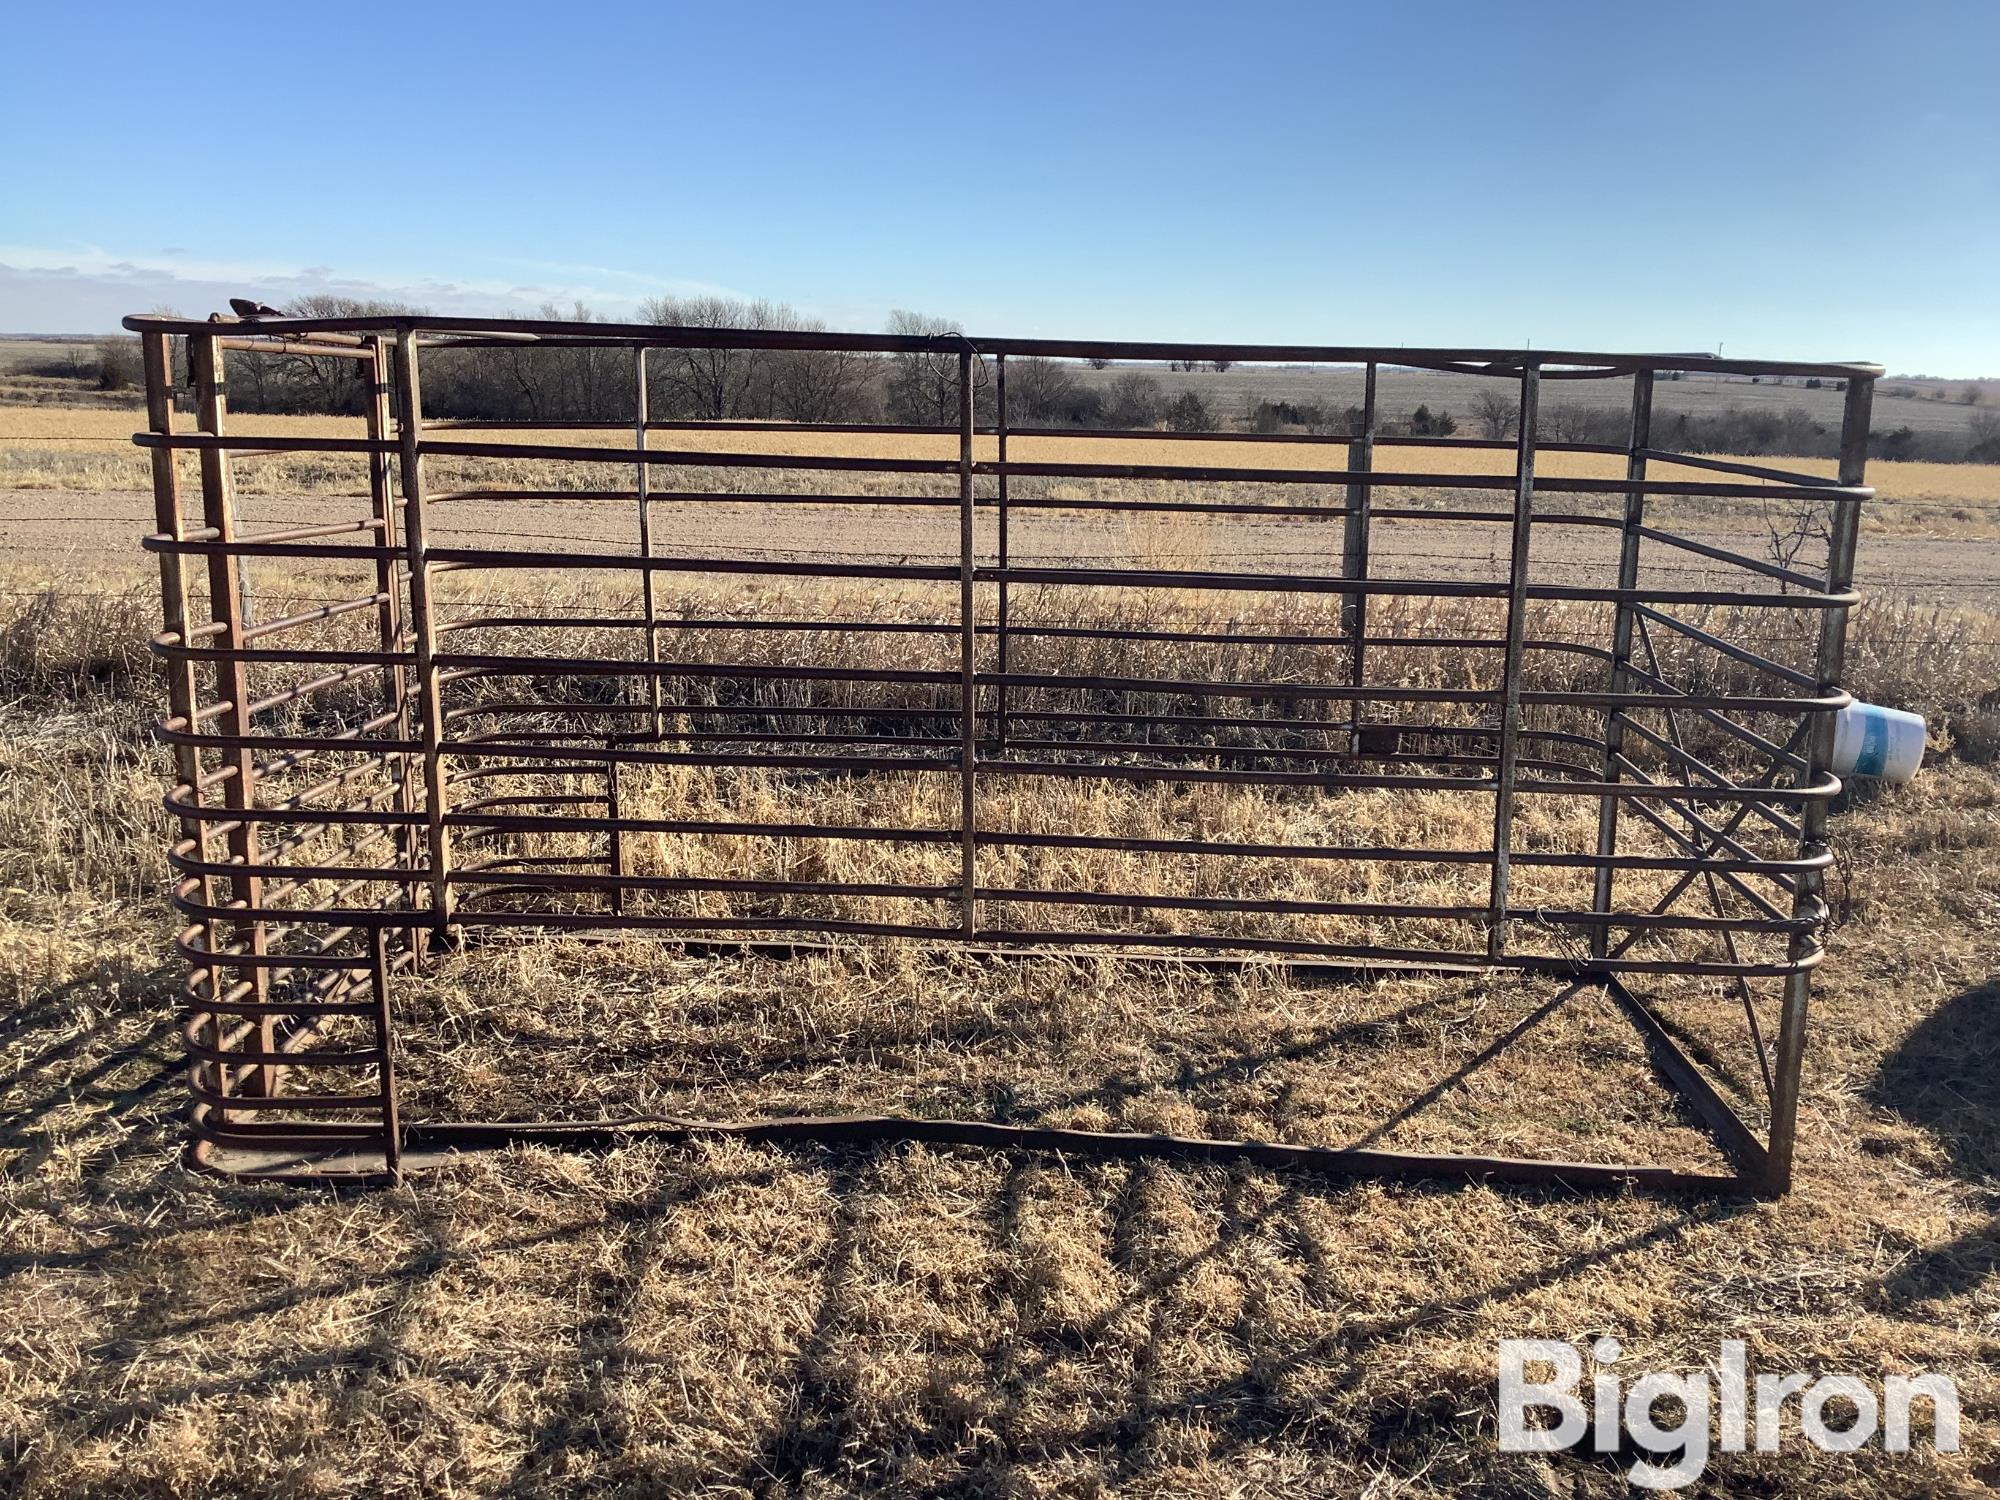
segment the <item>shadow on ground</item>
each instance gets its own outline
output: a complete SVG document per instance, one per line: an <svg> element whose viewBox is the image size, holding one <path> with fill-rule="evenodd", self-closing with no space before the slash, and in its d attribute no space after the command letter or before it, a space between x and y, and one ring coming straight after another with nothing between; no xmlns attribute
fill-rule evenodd
<svg viewBox="0 0 2000 1500"><path fill-rule="evenodd" d="M76 977L44 992L0 1020L0 1043L8 1062L0 1078L0 1168L8 1178L30 1179L63 1151L77 1154L85 1187L114 1159L110 1148L136 1146L133 1135L157 1145L166 1116L183 1103L184 1054L172 1004L183 969L176 963L143 970L116 958L94 964Z"/></svg>
<svg viewBox="0 0 2000 1500"><path fill-rule="evenodd" d="M1987 1193L1991 1216L1972 1220L1952 1242L1925 1252L1897 1271L1883 1286L1893 1303L1903 1305L1967 1292L2000 1270L2000 978L1961 991L1926 1017L1883 1062L1866 1095L1869 1102L1926 1131L1947 1154L1957 1175Z"/></svg>
<svg viewBox="0 0 2000 1500"><path fill-rule="evenodd" d="M695 1484L719 1493L770 1495L882 1486L904 1493L996 1494L1053 1487L1156 1488L1178 1473L1195 1491L1245 1465L1349 1477L1475 1474L1491 1462L1491 1339L1553 1295L1589 1300L1678 1271L1690 1239L1753 1209L1742 1202L1346 1181L1309 1175L882 1148L838 1151L634 1149L605 1159L531 1152L470 1159L409 1191L360 1194L211 1184L179 1172L173 971L89 973L7 1018L4 1134L15 1223L0 1239L0 1311L56 1307L16 1329L61 1375L22 1399L20 1431L0 1447L0 1475L25 1489L197 1492L216 1479L163 1456L185 1431L230 1456L232 1482L262 1487L376 1491L387 1479L518 1495ZM1279 1060L1251 1050L1182 1076L1182 1088L1256 1073ZM1596 1486L1613 1478L1618 1455L1570 1455L1561 1464ZM1408 1105L1418 1110L1498 1055L1486 1048Z"/></svg>

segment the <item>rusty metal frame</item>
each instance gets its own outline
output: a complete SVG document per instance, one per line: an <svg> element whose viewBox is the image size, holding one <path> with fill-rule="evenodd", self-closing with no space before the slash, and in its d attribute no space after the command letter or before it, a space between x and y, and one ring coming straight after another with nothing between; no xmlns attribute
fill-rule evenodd
<svg viewBox="0 0 2000 1500"><path fill-rule="evenodd" d="M175 900L186 926L191 1161L208 1171L294 1180L395 1181L415 1154L507 1139L594 1141L635 1133L827 1140L886 1139L1253 1161L1318 1170L1776 1193L1790 1185L1811 975L1819 961L1831 749L1864 473L1873 365L1722 360L1701 356L905 337L406 316L198 322L128 317L143 342L154 480L169 708L159 734L174 750ZM1307 970L1542 973L1563 986L1549 1005L1598 989L1631 1019L1665 1081L1711 1132L1732 1170L1447 1156L884 1117L603 1124L419 1121L399 1117L393 985L437 944L501 930L652 932L701 952L776 952L890 936L992 957L1113 948L1136 964L1283 961ZM1340 456L1324 468L1022 461L1009 446L1051 432L1008 422L1009 357L1340 363L1366 371L1360 432L1280 438ZM1492 840L1482 849L1285 846L980 827L978 785L996 775L1311 789L1440 787L1493 795ZM928 458L794 455L675 446L671 433L768 431L788 424L651 420L648 353L701 348L926 356L956 370L957 422L932 428L789 424L802 432L927 434L956 449ZM1488 870L1487 899L1462 905L1195 897L982 885L979 852L1012 846L1232 855L1291 862L1425 862ZM621 797L621 767L758 767L807 774L919 773L957 780L953 827L848 827L636 816ZM1035 511L1337 518L1344 528L1338 571L1257 572L1023 561L1008 521ZM1657 374L1813 376L1846 383L1838 479L1655 450L1650 416ZM728 497L773 505L839 502L956 512L957 557L939 562L694 556L659 551L653 506ZM422 351L507 345L627 350L635 388L631 421L511 424L425 420ZM635 489L585 493L635 503L637 551L447 545L432 537L434 512L458 500L542 497L528 484L456 492L430 484L429 464L468 459L624 466ZM627 838L674 831L956 846L957 878L930 885L649 876L629 869ZM1340 627L1322 634L1035 625L1009 607L1035 587L1333 597ZM693 620L662 612L660 579L758 577L955 587L954 615L933 621ZM1347 653L1325 680L1059 676L1022 669L1016 646L1066 636L1126 643L1298 643ZM366 387L363 439L226 433L226 351L352 359ZM1631 980L1647 975L1715 977L1741 995L1770 1107L1764 1133L1749 1125ZM1649 497L1786 500L1828 508L1828 567L1817 575L1731 552L1646 523ZM950 667L853 668L662 658L662 634L761 628L895 634L957 645ZM250 451L347 456L366 470L367 517L261 532L238 524L231 457ZM1399 366L1512 381L1521 413L1513 440L1420 438L1382 429L1377 379ZM636 577L638 616L449 613L438 584L524 569ZM1372 525L1414 519L1489 521L1510 536L1504 581L1390 577L1373 570ZM1156 911L1220 916L1408 918L1467 924L1480 940L1446 948L1144 925ZM1546 442L1536 416L1545 381L1630 377L1633 421L1626 445ZM894 922L791 911L717 917L647 908L653 898L694 892L916 902L948 920ZM369 591L282 619L253 622L241 579L255 565L364 569ZM1369 602L1394 596L1491 602L1505 623L1500 635L1391 637L1370 632ZM1537 531L1588 524L1619 531L1615 585L1536 582L1529 563ZM1499 653L1492 687L1438 689L1370 678L1371 656L1420 648ZM1677 612L1723 606L1818 622L1811 671ZM1595 798L1598 836L1591 849L1518 849L1512 830L1522 797ZM621 657L477 649L482 629L634 629L638 646ZM1753 679L1750 692L1684 688L1654 646L1653 626ZM1513 457L1511 473L1382 469L1383 450L1444 444ZM1513 872L1537 866L1588 876L1588 908L1525 909L1511 899ZM1540 600L1608 607L1611 646L1528 634ZM783 470L809 487L768 494L669 488L675 470ZM1699 558L1730 587L1646 586L1639 561L1646 545ZM485 853L494 839L601 834L602 856ZM1052 906L1126 912L1121 924L1072 931L990 915ZM1621 454L1623 481L1538 475L1539 454ZM841 690L841 701L726 705L717 691L805 683ZM170 339L187 341L198 430L174 431ZM598 681L614 690L585 700L466 695L502 684ZM1602 688L1538 686L1535 662L1581 660L1602 667ZM1678 876L1649 910L1620 907L1621 873ZM1761 978L1783 985L1775 1049L1767 1050L1750 989ZM366 611L376 627L365 649L301 635ZM174 460L198 455L201 524L188 525ZM1548 508L1550 496L1621 495L1618 517ZM1162 499L1142 485L1178 479L1251 499ZM562 440L582 430L630 433L630 448ZM990 372L998 409L982 426L974 394ZM1260 434L1142 434L1251 444ZM1690 749L1689 723L1725 749ZM1698 477L1653 478L1658 463Z"/></svg>

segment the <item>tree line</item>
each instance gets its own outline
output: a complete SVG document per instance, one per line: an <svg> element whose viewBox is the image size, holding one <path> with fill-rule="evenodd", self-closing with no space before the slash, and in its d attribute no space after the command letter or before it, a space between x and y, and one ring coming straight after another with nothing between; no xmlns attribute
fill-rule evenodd
<svg viewBox="0 0 2000 1500"><path fill-rule="evenodd" d="M1773 408L1732 406L1709 412L1667 411L1655 407L1651 422L1654 447L1682 452L1755 456L1838 457L1841 435L1839 422L1824 420L1803 407ZM1870 429L1869 456L1879 460L2000 463L2000 412L1982 409L1970 412L1964 432L1917 431L1907 424ZM1630 412L1621 407L1560 404L1543 407L1538 414L1538 435L1546 441L1627 444L1630 433ZM1518 405L1497 391L1482 392L1473 410L1482 437L1512 439L1518 430Z"/></svg>
<svg viewBox="0 0 2000 1500"><path fill-rule="evenodd" d="M653 348L647 352L647 409L651 420L867 423L950 428L959 421L959 351L894 353L726 348ZM1190 387L1172 392L1142 368L1089 380L1074 362L1011 355L1005 367L1010 426L1116 430L1299 432L1325 436L1357 435L1364 424L1360 407L1251 397L1233 417ZM426 412L443 419L537 422L629 422L635 417L635 369L632 349L524 344L515 346L425 349L422 369ZM1832 456L1838 451L1839 428L1804 409L1733 406L1705 413L1656 411L1652 439L1661 448L1718 454ZM360 365L345 359L237 352L228 361L229 404L244 413L360 414L366 397ZM780 303L716 296L658 297L641 305L639 321L673 326L820 332L825 324ZM1914 431L1907 425L1870 432L1871 457L2000 463L2000 411L1974 410L1963 433ZM1379 433L1447 437L1466 430L1489 439L1512 439L1518 425L1518 408L1501 390L1481 390L1464 420L1439 407L1378 414ZM1550 403L1539 413L1538 432L1543 441L1625 443L1630 415L1621 407ZM62 372L115 392L141 380L136 340L101 339L88 360L71 350ZM284 309L299 317L354 317L417 313L404 305L309 295ZM889 333L947 339L964 331L952 320L898 310L889 318ZM988 425L997 417L998 380L990 356L972 361L975 418ZM539 309L542 320L586 324L602 320L581 304ZM1228 369L1228 361L1180 360L1175 370Z"/></svg>

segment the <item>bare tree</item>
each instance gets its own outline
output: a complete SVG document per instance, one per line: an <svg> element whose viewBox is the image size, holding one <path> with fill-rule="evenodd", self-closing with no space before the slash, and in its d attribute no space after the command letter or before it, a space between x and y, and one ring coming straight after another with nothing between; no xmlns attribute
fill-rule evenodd
<svg viewBox="0 0 2000 1500"><path fill-rule="evenodd" d="M691 418L715 420L752 414L752 392L769 386L768 360L757 349L717 346L665 349L654 357L651 379L657 382L664 397L661 409ZM784 304L708 295L693 297L662 297L650 299L640 307L641 318L646 322L697 329L798 330L810 323Z"/></svg>
<svg viewBox="0 0 2000 1500"><path fill-rule="evenodd" d="M1073 365L1048 358L1026 357L1009 361L1009 420L1020 424L1086 426L1093 425L1101 418L1105 404L1101 391L1080 381Z"/></svg>
<svg viewBox="0 0 2000 1500"><path fill-rule="evenodd" d="M361 361L346 358L295 354L272 357L263 399L281 404L265 408L351 414L360 412L365 394L365 367ZM418 310L400 303L312 293L295 299L284 308L288 316L303 318L340 318L410 314Z"/></svg>
<svg viewBox="0 0 2000 1500"><path fill-rule="evenodd" d="M243 351L228 360L231 404L246 412L359 414L366 398L365 365L350 358ZM399 303L312 294L295 300L282 310L284 316L307 318L346 318L413 313L418 310ZM185 384L186 339L176 335L169 343L176 384ZM154 308L155 315L180 316L173 308Z"/></svg>
<svg viewBox="0 0 2000 1500"><path fill-rule="evenodd" d="M2000 462L2000 412L1982 408L1972 413L1968 423L1969 442L1967 461L1979 463Z"/></svg>
<svg viewBox="0 0 2000 1500"><path fill-rule="evenodd" d="M1546 440L1570 442L1597 442L1623 444L1630 435L1630 414L1626 409L1609 406L1564 403L1550 403L1541 409L1539 436ZM1513 425L1511 421L1505 435L1511 436Z"/></svg>
<svg viewBox="0 0 2000 1500"><path fill-rule="evenodd" d="M775 350L768 359L768 415L781 420L801 422L832 422L861 420L869 415L877 370L876 361L868 355L836 350Z"/></svg>
<svg viewBox="0 0 2000 1500"><path fill-rule="evenodd" d="M867 388L869 368L866 358L836 351L780 350L721 346L663 349L653 357L651 379L657 390L656 408L686 417L710 420L739 417L811 421L838 420L851 414ZM808 333L823 331L824 324L782 303L712 296L652 298L641 307L641 318L652 323L707 330L730 329Z"/></svg>
<svg viewBox="0 0 2000 1500"><path fill-rule="evenodd" d="M112 336L98 340L95 347L96 378L99 389L109 391L123 390L138 383L142 378L140 345L136 338Z"/></svg>
<svg viewBox="0 0 2000 1500"><path fill-rule="evenodd" d="M286 388L280 361L285 357L249 353L231 354L227 362L227 393L230 406L240 411L265 413L299 411L302 407ZM337 413L340 408L326 408Z"/></svg>
<svg viewBox="0 0 2000 1500"><path fill-rule="evenodd" d="M1103 420L1112 428L1126 430L1152 428L1160 419L1164 403L1160 384L1156 378L1140 371L1128 371L1113 379L1107 393Z"/></svg>
<svg viewBox="0 0 2000 1500"><path fill-rule="evenodd" d="M892 420L909 425L950 426L957 422L960 353L955 349L911 351L892 355L888 386L888 399ZM962 327L954 321L900 309L891 312L888 331L895 335L937 339L952 335L963 336Z"/></svg>
<svg viewBox="0 0 2000 1500"><path fill-rule="evenodd" d="M440 361L435 404L440 411L456 410L459 414L537 421L602 420L629 415L632 409L629 365L622 351L613 348L510 342L494 348L454 351L451 362ZM548 303L537 310L538 319L549 322L590 323L605 321L580 301L567 310ZM426 380L427 405L433 404L433 382Z"/></svg>
<svg viewBox="0 0 2000 1500"><path fill-rule="evenodd" d="M598 420L631 414L632 384L629 356L617 348L557 345L543 351L555 389L555 417L561 420ZM587 323L606 321L579 300L565 313L552 306L543 306L540 314L545 320Z"/></svg>
<svg viewBox="0 0 2000 1500"><path fill-rule="evenodd" d="M1829 544L1831 535L1826 503L1807 500L1790 503L1762 502L1763 519L1766 527L1768 551L1772 561L1780 567L1790 569L1809 546L1819 549Z"/></svg>
<svg viewBox="0 0 2000 1500"><path fill-rule="evenodd" d="M185 389L188 384L187 341L184 335L173 335L168 338L168 356L172 385L177 389ZM149 309L150 316L172 319L180 319L184 316L178 308L169 304L159 303Z"/></svg>
<svg viewBox="0 0 2000 1500"><path fill-rule="evenodd" d="M1474 413L1485 438L1497 440L1514 436L1519 414L1518 405L1497 391L1489 389L1481 392L1474 406Z"/></svg>
<svg viewBox="0 0 2000 1500"><path fill-rule="evenodd" d="M866 361L857 356L829 351L760 349L752 346L663 348L652 356L651 381L657 392L653 404L661 412L697 419L751 418L808 421L837 420L851 414L850 407L866 385ZM823 324L782 303L711 296L688 298L654 298L640 309L645 321L706 330L733 329L808 333L822 331Z"/></svg>

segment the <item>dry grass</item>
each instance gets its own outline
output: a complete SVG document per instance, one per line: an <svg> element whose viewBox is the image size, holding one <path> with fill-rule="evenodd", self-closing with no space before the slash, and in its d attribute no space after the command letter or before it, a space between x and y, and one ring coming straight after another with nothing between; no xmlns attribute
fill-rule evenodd
<svg viewBox="0 0 2000 1500"><path fill-rule="evenodd" d="M1631 1369L1696 1367L1737 1336L1761 1367L1953 1373L1965 1396L1967 1453L1945 1462L1785 1453L1715 1460L1722 1493L1970 1495L1999 1483L2000 1083L1993 1038L2000 954L2000 661L1991 619L1890 603L1857 613L1850 686L1932 715L1940 759L1913 788L1864 794L1837 822L1836 932L1816 1004L1797 1193L1778 1204L1353 1184L1244 1171L987 1156L907 1147L841 1152L640 1146L586 1157L524 1149L463 1160L398 1192L342 1197L210 1184L178 1170L177 963L167 957L160 760L138 731L158 702L134 647L154 627L152 594L0 600L0 971L7 1127L0 1139L0 1488L21 1493L1203 1495L1616 1495L1629 1457L1509 1458L1494 1446L1493 1345L1501 1336L1620 1337ZM1513 980L1308 986L1269 969L1216 980L1096 962L954 965L891 943L795 964L697 962L650 944L493 944L452 955L405 989L412 1110L517 1116L895 1108L1051 1123L1710 1163L1712 1150L1661 1092L1629 1034L1589 998L1530 1023L1547 991ZM1055 788L985 809L1032 827L1482 843L1463 806L1370 794L1304 801ZM829 817L924 814L923 794L893 780L818 786L678 771L632 781L640 802ZM77 414L79 444L24 444L34 413L0 412L0 482L143 484L127 413ZM823 877L801 851L676 836L635 851L644 869ZM1744 1083L1728 995L1694 983L1666 990L1677 1025L1717 1046L1727 1088ZM1176 885L1168 863L1107 854L1087 869L992 865L987 880ZM244 465L245 489L270 495L359 489L354 471L277 460ZM1228 541L1198 528L1135 542L1156 563L1198 563ZM1133 458L1266 464L1289 450L1159 443ZM604 600L524 574L510 586L539 602L596 609ZM1533 839L1574 838L1561 802L1523 810ZM704 649L807 660L799 640L765 636ZM1407 656L1406 676L1468 681L1472 664ZM848 606L885 617L924 609L916 594L885 593ZM1073 643L1040 665L1086 675L1090 647ZM1593 621L1549 615L1535 633L1584 635ZM1475 622L1435 612L1397 627L1463 630ZM1162 667L1228 670L1226 649ZM572 465L549 482L602 484L603 471ZM1936 481L1987 486L1993 474L1950 467ZM922 851L885 877L925 879ZM345 586L294 573L301 595ZM1123 603L1158 622L1167 600ZM1309 651L1275 668L1310 675Z"/></svg>
<svg viewBox="0 0 2000 1500"><path fill-rule="evenodd" d="M1964 1394L1967 1452L1947 1461L1784 1453L1716 1458L1709 1474L1721 1493L1968 1495L2000 1482L2000 1080L1993 1019L2000 992L2000 773L1949 754L1911 788L1866 794L1836 822L1838 928L1817 1001L1797 1193L1780 1204L1345 1183L1262 1172L995 1156L907 1147L845 1152L641 1146L581 1157L529 1149L465 1159L400 1191L343 1197L206 1183L173 1164L181 1083L157 801L165 770L138 730L158 698L131 651L152 601L16 601L0 621L0 965L7 1129L0 1141L0 1487L30 1495L267 1493L1115 1495L1622 1494L1624 1456L1507 1457L1494 1446L1493 1345L1501 1336L1620 1337L1631 1369L1700 1367L1724 1337L1747 1338L1757 1367L1953 1373ZM452 956L407 991L411 1107L511 1115L896 1107L1072 1124L1700 1160L1707 1147L1656 1086L1628 1033L1586 1000L1481 1060L1547 993L1514 980L1305 986L1272 969L1217 980L1100 963L950 964L892 944L794 964L697 962L650 945L490 945ZM1879 608L1857 618L1851 686L1868 697L1972 716L2000 678L1990 623ZM1025 809L1062 826L1299 826L1300 807L1242 801L1178 810L1077 799ZM1455 812L1358 793L1312 811L1384 838L1450 835ZM1692 984L1671 996L1677 1021L1699 1036L1722 1030L1728 997ZM726 850L663 843L659 868L712 866ZM800 793L747 777L723 790L739 804Z"/></svg>

